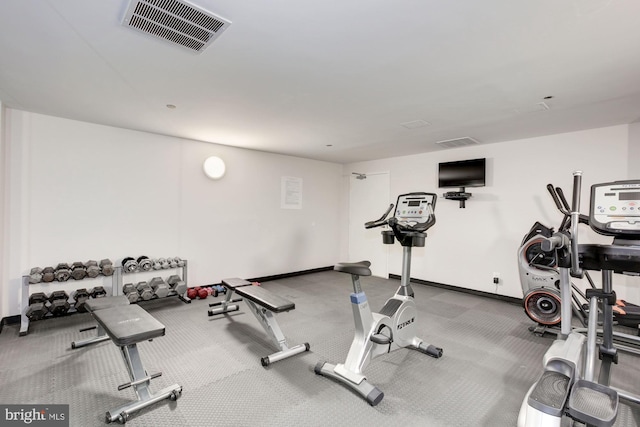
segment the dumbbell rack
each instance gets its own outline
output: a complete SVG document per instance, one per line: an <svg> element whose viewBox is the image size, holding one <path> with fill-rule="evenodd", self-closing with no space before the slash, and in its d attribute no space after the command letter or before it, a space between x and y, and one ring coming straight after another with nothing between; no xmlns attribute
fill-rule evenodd
<svg viewBox="0 0 640 427"><path fill-rule="evenodd" d="M22 276L22 291L21 314L21 325L19 333L19 336L24 336L28 334L30 319L27 317L26 312L29 306L30 290L31 283L29 282L30 276ZM115 292L117 288L116 285L115 269L114 274L111 276L112 280L112 292ZM98 278L103 278L109 276L98 276L95 278L85 278L80 280L90 280ZM72 306L67 313L74 313L77 311ZM51 283L66 284L70 281L65 282L48 282ZM71 280L74 282L79 282L79 280Z"/></svg>
<svg viewBox="0 0 640 427"><path fill-rule="evenodd" d="M125 273L123 266L118 266L114 267L114 282L113 295L121 295L123 294L122 290L124 285L124 278L125 276L129 277L138 274L149 274L152 278L154 274L162 276L162 272L180 269L182 270L181 278L183 282L188 283L187 280L188 260L181 260L184 262L184 266L171 267L167 269L158 269L160 270L153 269L145 271L139 270ZM180 300L186 303L190 303L191 299L186 296L186 291L184 295L179 295L173 290L169 292L166 298L174 296L178 296Z"/></svg>

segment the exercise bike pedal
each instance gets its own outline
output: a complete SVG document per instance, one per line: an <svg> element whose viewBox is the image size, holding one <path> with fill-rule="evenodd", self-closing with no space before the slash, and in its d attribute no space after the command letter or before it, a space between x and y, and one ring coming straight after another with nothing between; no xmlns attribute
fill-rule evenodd
<svg viewBox="0 0 640 427"><path fill-rule="evenodd" d="M370 337L371 341L377 344L383 345L387 345L393 342L392 338L388 336L381 334L375 334Z"/></svg>

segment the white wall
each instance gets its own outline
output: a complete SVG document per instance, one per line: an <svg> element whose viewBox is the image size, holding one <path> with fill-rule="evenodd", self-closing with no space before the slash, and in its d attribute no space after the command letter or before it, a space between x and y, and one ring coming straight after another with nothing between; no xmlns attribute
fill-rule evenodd
<svg viewBox="0 0 640 427"><path fill-rule="evenodd" d="M7 175L9 170L7 160L7 149L5 130L5 107L0 100L0 190L0 284L9 282L9 277L6 266L7 262L6 257L9 253L4 249L7 245L5 240L6 234L6 212L7 202L5 199L8 197L6 189ZM4 297L0 299L0 313L7 311L8 301ZM0 320L3 318L0 315Z"/></svg>
<svg viewBox="0 0 640 427"><path fill-rule="evenodd" d="M97 125L8 109L9 145L11 151L11 175L17 178L9 184L9 220L10 238L9 283L3 280L1 317L20 314L20 276L28 273L30 267L105 258L120 260L126 256L172 257L179 256L189 260L189 286L217 283L224 277L253 277L285 273L332 265L339 259L338 208L341 195L341 165L235 148ZM303 178L303 204L300 210L280 209L280 188L282 175ZM208 179L202 171L202 163L209 155L218 155L227 162L227 174L219 182ZM68 291L103 284L88 280L77 282L72 280L64 284L34 285L32 293L41 287L48 292L61 288ZM111 286L108 278L103 285Z"/></svg>
<svg viewBox="0 0 640 427"><path fill-rule="evenodd" d="M410 156L350 164L345 166L343 173L390 170L392 203L402 192L419 191L436 192L440 197L446 189L437 189L437 167L439 162L487 157L487 186L482 188L467 188L473 195L464 209L459 209L459 203L439 197L436 209L437 224L429 230L425 248L414 248L411 277L472 289L514 297L522 297L517 268L516 253L523 237L536 220L556 228L561 218L546 190L547 182L562 187L570 199L573 170L583 170L582 212L588 212L589 186L594 183L627 178L628 126L624 125L495 144L474 146ZM626 287L627 278L616 281L616 289L630 301L640 301L640 287ZM389 262L390 273L400 274L402 253L399 245L394 245ZM582 227L581 241L608 242L612 239L596 235L590 230ZM493 271L501 274L502 286L496 287L492 282ZM372 219L380 213L372 211Z"/></svg>
<svg viewBox="0 0 640 427"><path fill-rule="evenodd" d="M628 167L629 179L640 179L640 121L629 125L629 144Z"/></svg>
<svg viewBox="0 0 640 427"><path fill-rule="evenodd" d="M331 265L344 260L348 250L348 176L353 172L390 171L392 203L398 194L411 191L447 191L436 187L438 162L483 157L488 158L488 182L485 188L474 188L466 209L458 209L458 202L438 198L436 225L429 232L426 247L413 249L412 277L520 298L521 294L515 255L522 238L535 220L557 227L560 217L544 187L550 182L570 191L572 170L584 170L583 212L587 211L588 189L591 183L638 177L638 165L629 159L640 158L640 125L620 126L493 144L345 165L327 163L109 127L6 109L6 121L2 122L3 190L3 245L0 296L0 318L20 314L20 278L32 267L107 257L118 260L125 256L182 257L189 260L189 285L212 284L227 276L251 277L278 274ZM280 210L280 181L282 176L303 177L303 210ZM211 181L202 174L202 161L210 155L222 156L227 163L227 174L221 181ZM640 302L639 278L626 278L615 282L618 293L629 301ZM401 250L396 244L391 252L390 273L400 274ZM102 284L110 286L110 279L103 283L71 281L61 287L67 291ZM585 229L581 236L590 241L610 241ZM491 279L493 271L501 273L502 285L496 288ZM55 284L42 286L46 292L57 289Z"/></svg>

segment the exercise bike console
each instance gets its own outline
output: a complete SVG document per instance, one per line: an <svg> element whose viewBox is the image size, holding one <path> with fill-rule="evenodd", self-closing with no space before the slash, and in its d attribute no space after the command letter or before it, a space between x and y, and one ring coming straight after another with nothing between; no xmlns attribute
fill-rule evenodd
<svg viewBox="0 0 640 427"><path fill-rule="evenodd" d="M396 237L402 246L417 247L423 247L425 243L426 231L434 225L436 221L434 213L437 197L434 193L415 192L406 194L399 195L395 207L394 216L388 219L386 218L395 206L391 204L385 213L379 220L367 222L364 227L368 229L386 225L388 225L392 230L382 232L384 244L394 244Z"/></svg>

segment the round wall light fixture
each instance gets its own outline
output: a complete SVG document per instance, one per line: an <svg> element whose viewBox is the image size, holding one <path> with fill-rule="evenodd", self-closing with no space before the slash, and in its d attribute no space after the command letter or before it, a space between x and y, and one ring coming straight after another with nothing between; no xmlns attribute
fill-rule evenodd
<svg viewBox="0 0 640 427"><path fill-rule="evenodd" d="M216 156L212 156L207 158L204 162L203 167L204 173L210 178L216 180L221 178L225 175L226 167L224 161L220 158Z"/></svg>

